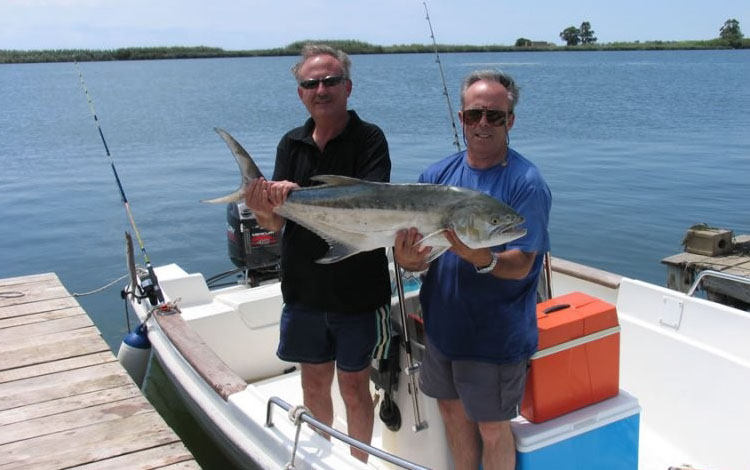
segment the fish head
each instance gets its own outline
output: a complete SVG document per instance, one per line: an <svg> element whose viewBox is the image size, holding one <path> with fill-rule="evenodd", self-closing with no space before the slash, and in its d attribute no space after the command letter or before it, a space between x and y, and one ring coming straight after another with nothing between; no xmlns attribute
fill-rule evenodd
<svg viewBox="0 0 750 470"><path fill-rule="evenodd" d="M454 206L450 213L448 224L455 232L459 239L470 248L475 249L502 245L525 235L527 230L519 226L524 222L524 218L509 206L485 194L478 193L470 199Z"/></svg>

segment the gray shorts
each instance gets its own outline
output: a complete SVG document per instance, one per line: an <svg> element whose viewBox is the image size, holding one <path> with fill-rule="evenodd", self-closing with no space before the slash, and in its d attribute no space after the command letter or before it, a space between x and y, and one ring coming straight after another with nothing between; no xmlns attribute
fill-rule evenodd
<svg viewBox="0 0 750 470"><path fill-rule="evenodd" d="M425 395L438 399L460 399L468 417L475 422L496 421L505 421L516 417L523 396L528 367L528 360L504 364L498 364L468 360L452 360L444 355L427 341L426 349L420 369L420 386Z"/></svg>

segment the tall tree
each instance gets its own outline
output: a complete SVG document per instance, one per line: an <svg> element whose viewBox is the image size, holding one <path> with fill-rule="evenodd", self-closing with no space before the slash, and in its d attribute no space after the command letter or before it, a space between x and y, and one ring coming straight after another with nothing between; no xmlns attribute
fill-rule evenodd
<svg viewBox="0 0 750 470"><path fill-rule="evenodd" d="M739 21L735 19L728 19L720 29L720 37L728 42L731 46L736 48L740 47L743 34L740 28Z"/></svg>
<svg viewBox="0 0 750 470"><path fill-rule="evenodd" d="M575 46L579 44L580 40L580 30L574 26L570 26L563 30L560 34L560 38L566 42L568 46Z"/></svg>
<svg viewBox="0 0 750 470"><path fill-rule="evenodd" d="M584 21L581 25L579 32L579 36L581 44L591 44L596 43L597 39L594 35L595 32L591 29L591 25L588 21Z"/></svg>

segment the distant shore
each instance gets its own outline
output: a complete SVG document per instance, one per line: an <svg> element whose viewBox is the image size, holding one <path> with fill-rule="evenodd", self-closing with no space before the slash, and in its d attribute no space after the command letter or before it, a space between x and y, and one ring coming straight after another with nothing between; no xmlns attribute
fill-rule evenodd
<svg viewBox="0 0 750 470"><path fill-rule="evenodd" d="M380 54L435 53L435 46L420 44L381 46L353 40L313 40L296 42L281 48L250 50L225 50L221 48L201 46L193 47L132 47L104 50L77 49L39 50L0 50L0 64L17 63L66 62L81 61L150 60L172 59L283 56L298 55L303 45L308 42L325 43L345 51L350 54ZM441 53L470 52L527 52L550 51L611 51L634 50L689 50L732 49L728 41L718 38L709 40L681 41L652 41L620 42L571 46L560 46L546 42L533 42L527 46L488 45L481 46L471 45L437 45L437 51ZM746 38L741 40L740 49L750 49L750 39Z"/></svg>

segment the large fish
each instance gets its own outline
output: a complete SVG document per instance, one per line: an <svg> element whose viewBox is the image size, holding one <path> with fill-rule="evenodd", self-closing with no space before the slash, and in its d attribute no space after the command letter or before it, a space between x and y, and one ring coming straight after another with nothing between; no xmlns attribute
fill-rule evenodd
<svg viewBox="0 0 750 470"><path fill-rule="evenodd" d="M321 263L333 263L358 253L384 247L392 247L398 230L415 227L425 236L419 243L433 248L428 259L435 259L449 247L449 243L442 233L452 228L462 242L473 249L501 245L525 235L526 231L518 226L525 220L510 207L487 195L470 189L436 184L395 184L371 182L343 176L321 175L310 178L325 184L291 191L283 204L275 209L276 213L305 227L327 241L330 247L325 256L317 261ZM231 150L241 170L242 182L236 192L223 197L202 201L212 203L225 203L243 200L246 183L263 175L250 156L234 138L222 129L216 128L216 132L223 138Z"/></svg>

